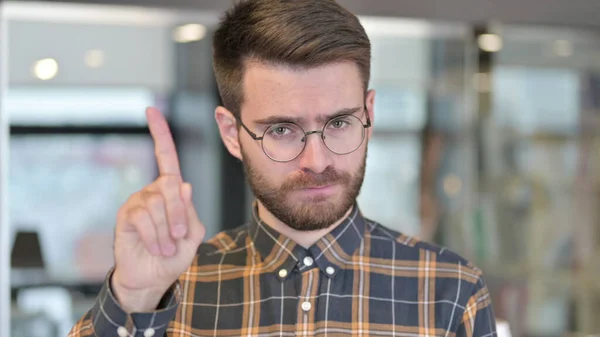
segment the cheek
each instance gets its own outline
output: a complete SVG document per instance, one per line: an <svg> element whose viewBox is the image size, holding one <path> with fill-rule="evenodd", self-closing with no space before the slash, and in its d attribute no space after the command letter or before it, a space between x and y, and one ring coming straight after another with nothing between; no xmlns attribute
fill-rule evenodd
<svg viewBox="0 0 600 337"><path fill-rule="evenodd" d="M244 152L244 160L251 165L254 171L256 172L271 185L276 186L280 185L293 171L293 165L289 163L277 163L266 156L262 150L259 142L258 146L254 146L251 149L247 149L253 144L245 144L243 154Z"/></svg>
<svg viewBox="0 0 600 337"><path fill-rule="evenodd" d="M352 153L347 155L338 156L335 160L335 168L340 171L345 172L353 173L359 168L363 161L365 154L364 146Z"/></svg>
<svg viewBox="0 0 600 337"><path fill-rule="evenodd" d="M287 168L287 164L285 164L274 162L269 159L265 157L266 159L263 166L263 173L266 178L271 184L275 186L279 186L290 176L293 171Z"/></svg>
<svg viewBox="0 0 600 337"><path fill-rule="evenodd" d="M255 161L260 160L260 155L263 155L261 144L260 142L253 139L245 132L241 132L244 130L240 128L240 132L238 139L243 156L246 157L246 156Z"/></svg>

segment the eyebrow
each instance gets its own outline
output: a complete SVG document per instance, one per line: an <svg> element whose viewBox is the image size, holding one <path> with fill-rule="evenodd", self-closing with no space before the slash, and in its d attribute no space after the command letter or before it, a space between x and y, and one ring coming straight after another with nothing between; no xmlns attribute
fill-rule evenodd
<svg viewBox="0 0 600 337"><path fill-rule="evenodd" d="M264 125L270 125L280 123L290 123L301 124L305 119L304 117L290 116L271 116L266 118L255 120L254 121L255 124ZM362 105L361 107L347 108L342 109L330 114L324 115L319 115L316 120L321 123L324 123L334 118L342 115L353 114L365 108Z"/></svg>

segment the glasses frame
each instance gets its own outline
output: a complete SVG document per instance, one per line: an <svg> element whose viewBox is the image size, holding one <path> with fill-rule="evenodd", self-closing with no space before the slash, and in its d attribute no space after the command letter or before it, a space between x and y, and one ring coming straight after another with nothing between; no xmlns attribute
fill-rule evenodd
<svg viewBox="0 0 600 337"><path fill-rule="evenodd" d="M364 131L365 130L372 126L366 104L364 106L364 111L366 115L366 125L357 117L352 114L344 114L333 117L326 122L321 130L304 131L304 129L299 125L293 122L277 123L273 125L282 124L291 124L296 126L305 134L302 138L303 146L302 150L293 158L286 160L278 160L271 157L264 148L263 140L267 131L271 129L274 126L271 126L264 131L262 136L259 136L248 128L241 120L238 116L234 116L238 122L255 141L260 141L263 152L268 158L276 162L289 162L294 160L302 154L306 147L306 138L312 134L320 134L320 138L324 146L333 153L340 155L347 155L357 150L364 142L366 133L363 131L361 141L355 149L345 153L338 153L332 150L326 145L324 137L325 127L333 120L346 116L351 116L357 118L361 123Z"/></svg>

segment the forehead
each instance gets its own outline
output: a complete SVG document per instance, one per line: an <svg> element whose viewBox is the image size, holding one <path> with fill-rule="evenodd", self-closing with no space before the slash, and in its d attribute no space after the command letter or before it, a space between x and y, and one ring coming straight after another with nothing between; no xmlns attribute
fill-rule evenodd
<svg viewBox="0 0 600 337"><path fill-rule="evenodd" d="M251 119L262 118L278 114L300 116L309 119L317 118L319 115L331 113L341 109L362 106L364 97L363 84L358 67L353 62L342 62L315 67L301 69L282 66L269 65L262 63L251 63L247 65L244 77L243 89L244 93L243 115Z"/></svg>

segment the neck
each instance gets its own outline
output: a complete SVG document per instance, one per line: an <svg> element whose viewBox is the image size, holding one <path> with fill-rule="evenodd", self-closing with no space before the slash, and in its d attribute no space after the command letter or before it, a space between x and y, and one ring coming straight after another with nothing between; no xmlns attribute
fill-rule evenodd
<svg viewBox="0 0 600 337"><path fill-rule="evenodd" d="M306 231L296 230L290 227L281 221L268 211L260 201L257 201L259 218L266 224L280 233L288 237L304 248L308 248L317 242L318 240L326 235L342 223L344 219L348 216L352 210L352 207L348 209L344 216L326 228L313 231Z"/></svg>

